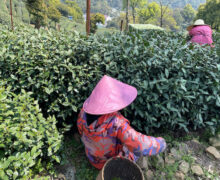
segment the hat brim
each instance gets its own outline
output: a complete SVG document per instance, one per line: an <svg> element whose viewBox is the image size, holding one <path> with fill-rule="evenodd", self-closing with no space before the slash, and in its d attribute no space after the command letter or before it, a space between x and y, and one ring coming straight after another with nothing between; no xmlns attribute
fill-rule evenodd
<svg viewBox="0 0 220 180"><path fill-rule="evenodd" d="M190 31L193 27L198 26L210 26L206 24L199 24L197 25L191 25L187 27L187 31Z"/></svg>
<svg viewBox="0 0 220 180"><path fill-rule="evenodd" d="M98 107L96 110L92 109L88 109L87 106L87 105L89 102L89 98L84 102L83 107L84 111L89 114L94 115L100 115L107 114L122 110L123 109L130 105L136 98L137 97L137 93L134 95L133 96L129 103L128 103L123 106L118 107L114 109L115 108L107 109L101 109L100 111Z"/></svg>
<svg viewBox="0 0 220 180"><path fill-rule="evenodd" d="M84 102L83 107L84 111L89 114L98 115L107 114L115 112L120 110L128 106L129 105L136 99L137 95L137 89L134 87L117 80L105 75L98 83L87 100Z"/></svg>

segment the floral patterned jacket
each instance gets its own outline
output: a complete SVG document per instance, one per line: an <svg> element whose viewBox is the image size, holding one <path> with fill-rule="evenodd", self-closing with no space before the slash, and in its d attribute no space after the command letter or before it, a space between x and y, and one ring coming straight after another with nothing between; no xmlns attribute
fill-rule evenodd
<svg viewBox="0 0 220 180"><path fill-rule="evenodd" d="M166 146L166 141L162 138L157 138L149 136L144 135L134 130L130 125L129 121L120 114L120 112L116 112L100 116L100 117L87 127L86 114L82 108L77 121L78 129L82 140L85 146L85 151L88 158L91 164L96 168L101 169L109 158L117 156L124 156L136 162L140 156L148 156L155 155L165 150Z"/></svg>

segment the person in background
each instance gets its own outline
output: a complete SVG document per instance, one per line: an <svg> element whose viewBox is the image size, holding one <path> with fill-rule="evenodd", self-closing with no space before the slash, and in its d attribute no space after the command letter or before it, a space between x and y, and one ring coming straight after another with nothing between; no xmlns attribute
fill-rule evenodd
<svg viewBox="0 0 220 180"><path fill-rule="evenodd" d="M81 139L85 146L85 151L88 158L91 164L98 169L102 169L105 163L109 158L119 156L128 158L133 161L137 161L139 157L143 156L147 156L156 155L164 151L166 147L166 143L164 139L160 137L157 138L141 134L133 129L130 125L130 122L118 111L126 107L134 101L137 95L137 91L136 88L105 75L98 83L87 100L84 102L83 107L80 113L77 121L77 125Z"/></svg>
<svg viewBox="0 0 220 180"><path fill-rule="evenodd" d="M213 47L212 32L212 30L210 26L205 24L204 21L205 20L199 19L195 21L194 24L188 27L187 28L187 29L189 33L189 35L191 39L190 41L193 43L197 43L201 45L205 44L209 44L212 48Z"/></svg>

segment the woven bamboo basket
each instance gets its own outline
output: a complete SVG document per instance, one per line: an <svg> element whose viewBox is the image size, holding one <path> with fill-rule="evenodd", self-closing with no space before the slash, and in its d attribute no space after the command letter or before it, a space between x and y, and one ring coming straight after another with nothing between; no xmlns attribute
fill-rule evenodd
<svg viewBox="0 0 220 180"><path fill-rule="evenodd" d="M123 180L144 180L144 177L142 171L138 165L130 160L126 158L117 157L113 157L115 158L112 158L107 161L97 177L96 180L112 180L116 179Z"/></svg>

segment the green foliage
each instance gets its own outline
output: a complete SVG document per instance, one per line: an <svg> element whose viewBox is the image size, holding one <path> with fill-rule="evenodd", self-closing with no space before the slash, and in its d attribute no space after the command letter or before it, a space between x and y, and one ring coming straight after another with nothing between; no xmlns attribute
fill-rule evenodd
<svg viewBox="0 0 220 180"><path fill-rule="evenodd" d="M137 10L138 15L140 23L145 24L152 24L156 25L161 26L161 20L162 22L163 29L164 28L168 30L172 30L175 31L179 29L177 26L176 20L174 19L173 10L165 6L163 6L159 4L156 2L152 2L147 5L147 7L143 6L143 7Z"/></svg>
<svg viewBox="0 0 220 180"><path fill-rule="evenodd" d="M29 15L27 9L26 10L24 2L16 0L13 0L12 3L13 13L13 17L14 25L16 26L22 24L22 22L29 23L30 19L29 20ZM1 3L0 10L0 24L6 25L10 25L11 24L11 20L9 6L9 1L0 0L0 5Z"/></svg>
<svg viewBox="0 0 220 180"><path fill-rule="evenodd" d="M182 155L181 159L184 161L189 163L190 165L194 163L195 161L195 159L189 154L184 154L186 155Z"/></svg>
<svg viewBox="0 0 220 180"><path fill-rule="evenodd" d="M68 6L69 15L73 16L74 20L78 21L82 21L83 19L83 14L81 9L75 1L70 1L66 0L65 2Z"/></svg>
<svg viewBox="0 0 220 180"><path fill-rule="evenodd" d="M18 30L13 33L2 28L0 32L0 67L0 77L7 80L7 84L13 85L13 92L18 93L23 89L33 92L33 97L38 100L43 111L44 115L55 115L59 121L59 125L66 123L72 124L81 108L84 101L89 95L96 84L104 74L111 76L136 87L138 91L138 97L130 106L122 111L125 115L138 130L147 132L153 128L182 129L186 131L190 128L196 129L201 128L208 128L214 131L219 123L220 116L219 112L220 102L220 81L220 61L216 51L219 49L219 40L215 40L216 35L214 33L214 39L216 43L214 48L200 46L187 44L184 35L176 33L169 33L162 31L148 31L144 33L133 33L127 34L119 33L114 35L101 37L91 36L89 38L73 33L64 33L39 31L35 31L24 29Z"/></svg>
<svg viewBox="0 0 220 180"><path fill-rule="evenodd" d="M147 7L140 8L138 11L139 18L141 23L153 22L154 20L154 18L158 17L160 13L160 7L158 3L154 2L150 3L147 6Z"/></svg>
<svg viewBox="0 0 220 180"><path fill-rule="evenodd" d="M49 6L53 6L56 7L62 2L59 0L49 0Z"/></svg>
<svg viewBox="0 0 220 180"><path fill-rule="evenodd" d="M122 4L121 0L92 0L91 3L91 13L99 13L107 15L115 16L115 12L112 11L112 6L113 6L118 9L120 9L120 8ZM79 4L80 7L85 14L86 12L86 1L79 0L75 0L76 3ZM118 2L120 3L117 3Z"/></svg>
<svg viewBox="0 0 220 180"><path fill-rule="evenodd" d="M122 5L121 0L107 0L108 3L110 7L116 8L117 9L121 9Z"/></svg>
<svg viewBox="0 0 220 180"><path fill-rule="evenodd" d="M206 24L208 24L213 28L217 30L219 30L220 28L220 10L219 12L220 6L220 0L209 0L204 4L200 5L198 11L196 18L198 19L202 19L204 20Z"/></svg>
<svg viewBox="0 0 220 180"><path fill-rule="evenodd" d="M111 8L116 8L114 9L121 10L123 7L123 1L121 0L92 0L91 3L91 7L92 13L96 13L98 12L107 15L115 15L111 10ZM194 9L197 9L200 4L206 2L206 0L172 0L171 4L169 5L173 8L182 8L186 6L187 4L191 4ZM79 5L82 9L85 14L86 11L86 1L79 0L75 0ZM169 0L163 0L164 4L166 4L171 1ZM149 4L150 3L154 2L154 0L148 0ZM138 0L130 0L133 1L140 1ZM146 1L144 0L139 0L142 1ZM143 7L143 3L141 6Z"/></svg>
<svg viewBox="0 0 220 180"><path fill-rule="evenodd" d="M61 18L61 14L57 9L57 8L53 6L49 6L48 9L48 16L51 20L55 22L59 22Z"/></svg>
<svg viewBox="0 0 220 180"><path fill-rule="evenodd" d="M63 155L65 156L62 158L66 161L70 161L70 162L76 169L76 179L81 180L95 180L99 172L99 170L98 170L92 166L88 160L87 156L85 154L85 148L82 143L77 141L73 138L65 138L64 145L64 149L67 150L68 148L68 151L64 151Z"/></svg>
<svg viewBox="0 0 220 180"><path fill-rule="evenodd" d="M196 15L196 11L194 10L190 4L187 4L183 9L181 12L181 14L184 20L185 27L191 24L192 24L193 21Z"/></svg>
<svg viewBox="0 0 220 180"><path fill-rule="evenodd" d="M47 23L47 7L44 1L45 0L34 0L36 1L31 0L27 0L25 1L27 9L32 16L31 19L32 23L36 26L34 27L38 29L42 26L45 26Z"/></svg>
<svg viewBox="0 0 220 180"><path fill-rule="evenodd" d="M165 167L165 168L161 170L165 173L166 173L166 177L167 179L171 179L175 176L175 172L176 173L178 169L178 164L179 166L178 162L175 162L174 164L166 166ZM164 177L163 176L162 177L161 172L157 174L157 171L156 174L156 178L157 176L159 180L160 179ZM159 168L161 168L160 166Z"/></svg>
<svg viewBox="0 0 220 180"><path fill-rule="evenodd" d="M55 162L60 162L60 159L58 155L59 150L61 146L61 139L62 137L57 130L56 125L56 119L53 117L44 118L39 107L38 103L30 97L31 93L27 93L24 91L19 95L15 95L10 92L10 88L5 89L2 85L0 88L0 153L1 151L0 160L0 177L4 179L27 179L33 175L34 173L38 173L44 170L48 171L52 170L49 165Z"/></svg>
<svg viewBox="0 0 220 180"><path fill-rule="evenodd" d="M11 27L11 19L10 15L4 12L0 11L0 24L4 25L8 25L6 26ZM13 20L14 26L22 25L22 22L19 20L15 18Z"/></svg>
<svg viewBox="0 0 220 180"><path fill-rule="evenodd" d="M164 14L163 21L163 28L167 29L168 30L176 31L179 30L179 27L178 27L176 22L173 16L173 10L168 8L166 13Z"/></svg>
<svg viewBox="0 0 220 180"><path fill-rule="evenodd" d="M132 31L133 30L144 31L152 29L157 30L164 30L164 29L158 26L157 26L150 24L129 24L129 30Z"/></svg>
<svg viewBox="0 0 220 180"><path fill-rule="evenodd" d="M91 31L90 29L91 33L96 33L97 29L97 23L100 23L105 24L105 16L103 14L97 13L95 14L91 14L91 27L90 25Z"/></svg>
<svg viewBox="0 0 220 180"><path fill-rule="evenodd" d="M8 12L8 9L4 0L0 0L0 4L1 4L0 8L0 12Z"/></svg>
<svg viewBox="0 0 220 180"><path fill-rule="evenodd" d="M114 28L119 29L120 26L119 25L117 21L117 19L113 19L112 21L108 21L107 26L105 27L110 28Z"/></svg>
<svg viewBox="0 0 220 180"><path fill-rule="evenodd" d="M118 29L120 29L121 25L121 21L123 21L122 31L123 30L125 30L126 26L126 13L121 12L119 16L112 19L113 20L107 23L113 22L111 23L115 24L113 26ZM130 23L131 21L132 23L132 16L129 15L128 18ZM109 27L108 24L107 27Z"/></svg>
<svg viewBox="0 0 220 180"><path fill-rule="evenodd" d="M67 17L69 16L73 16L73 19L76 21L82 20L82 14L83 16L81 8L73 1L65 1L65 4L63 3L58 4L57 7L57 8L63 16Z"/></svg>
<svg viewBox="0 0 220 180"><path fill-rule="evenodd" d="M177 26L181 27L183 29L184 28L185 30L186 27L183 27L184 21L184 20L181 13L182 11L182 9L178 8L177 8L173 10L173 16L177 24Z"/></svg>
<svg viewBox="0 0 220 180"><path fill-rule="evenodd" d="M78 23L68 19L69 18L63 17L61 17L59 25L60 23L61 27L61 30L67 31L71 31L70 32L75 30L76 31L77 31L83 34L86 34L85 27L87 26L84 24Z"/></svg>
<svg viewBox="0 0 220 180"><path fill-rule="evenodd" d="M67 5L63 4L59 4L58 6L57 4L57 8L63 16L68 17L69 13L69 10Z"/></svg>
<svg viewBox="0 0 220 180"><path fill-rule="evenodd" d="M19 19L21 21L22 21L26 23L30 23L30 19L29 15L28 10L27 10L24 2L20 0L12 0L13 10L13 17ZM9 3L9 1L6 2ZM8 10L9 12L9 9Z"/></svg>
<svg viewBox="0 0 220 180"><path fill-rule="evenodd" d="M173 1L169 0L161 0L165 3L164 4L170 3L168 2L171 2L170 5L172 8L180 8L184 7L188 4L191 4L194 9L197 9L198 7L201 3L205 3L207 1L205 0L180 0L182 1L178 0L171 0ZM148 0L151 2L154 0Z"/></svg>

